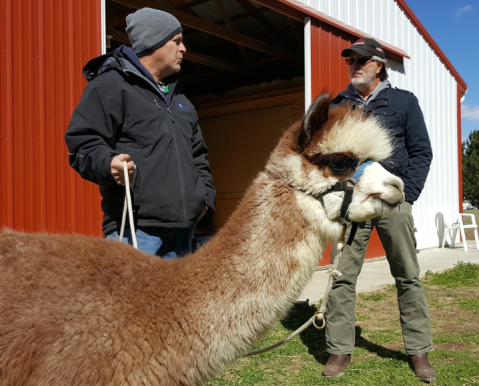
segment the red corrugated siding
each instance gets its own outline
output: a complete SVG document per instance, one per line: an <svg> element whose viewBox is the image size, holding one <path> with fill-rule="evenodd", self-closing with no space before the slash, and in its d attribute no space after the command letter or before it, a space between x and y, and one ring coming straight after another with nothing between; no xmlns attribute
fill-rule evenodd
<svg viewBox="0 0 479 386"><path fill-rule="evenodd" d="M334 95L346 88L350 81L346 65L341 55L342 50L349 47L357 38L329 25L317 20L312 20L311 27L311 50L312 98L323 92L328 92ZM366 254L366 258L371 258L385 256L385 252L378 238L376 231L373 231ZM320 264L322 266L330 264L330 247L328 247L325 252L322 260Z"/></svg>
<svg viewBox="0 0 479 386"><path fill-rule="evenodd" d="M97 186L82 180L69 166L67 150L63 139L71 114L79 99L86 83L81 74L82 66L91 58L101 53L101 0L21 0L2 0L0 16L1 30L1 71L0 76L1 118L1 191L0 211L1 225L30 232L37 231L101 234L101 220L100 199Z"/></svg>
<svg viewBox="0 0 479 386"><path fill-rule="evenodd" d="M0 17L0 119L0 138L1 142L0 147L0 192L1 196L0 205L0 216L2 220L1 224L5 226L13 227L14 223L13 196L13 135L13 80L11 76L13 66L12 49L13 43L12 32L12 1L1 0Z"/></svg>

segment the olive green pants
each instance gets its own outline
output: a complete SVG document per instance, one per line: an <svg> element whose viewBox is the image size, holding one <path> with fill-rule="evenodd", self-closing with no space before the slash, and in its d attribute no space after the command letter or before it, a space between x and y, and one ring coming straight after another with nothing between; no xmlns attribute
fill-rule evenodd
<svg viewBox="0 0 479 386"><path fill-rule="evenodd" d="M340 258L338 269L342 274L334 283L330 295L327 307L326 340L328 354L351 354L355 344L355 307L357 278L361 271L372 228L376 227L380 239L385 250L391 273L396 283L403 339L407 354L412 355L423 354L432 348L431 327L424 291L419 278L420 271L416 253L416 240L414 234L414 226L411 203L402 203L398 213L368 221L365 226L358 229L351 246L346 245Z"/></svg>

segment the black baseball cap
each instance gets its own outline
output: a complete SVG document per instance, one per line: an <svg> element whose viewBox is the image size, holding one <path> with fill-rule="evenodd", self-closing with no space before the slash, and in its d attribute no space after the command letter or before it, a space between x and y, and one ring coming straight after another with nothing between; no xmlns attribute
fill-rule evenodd
<svg viewBox="0 0 479 386"><path fill-rule="evenodd" d="M350 48L342 50L341 56L346 57L350 57L352 50L360 55L367 57L372 56L377 56L385 60L385 53L383 47L378 42L373 39L369 38L360 38Z"/></svg>

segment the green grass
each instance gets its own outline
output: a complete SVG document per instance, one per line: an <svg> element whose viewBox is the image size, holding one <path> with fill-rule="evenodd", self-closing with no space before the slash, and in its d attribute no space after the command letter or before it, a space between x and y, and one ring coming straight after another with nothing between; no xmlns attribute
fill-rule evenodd
<svg viewBox="0 0 479 386"><path fill-rule="evenodd" d="M479 298L474 298L476 299L459 299L459 304L461 309L464 310L469 310L473 313L475 314L479 314Z"/></svg>
<svg viewBox="0 0 479 386"><path fill-rule="evenodd" d="M226 385L285 386L333 385L394 385L398 386L421 385L409 367L403 345L398 319L396 292L392 285L374 293L358 294L356 313L356 348L353 354L353 361L343 377L335 380L326 380L321 376L321 372L328 358L325 348L324 330L318 330L311 326L285 345L268 352L239 360L208 385L214 386ZM456 267L444 273L437 274L428 272L424 280L424 284L433 326L434 349L430 352L429 356L439 375L435 385L460 386L479 385L479 265L460 263ZM309 319L318 307L298 303L293 309L288 317L281 321L254 349L265 347L289 335Z"/></svg>
<svg viewBox="0 0 479 386"><path fill-rule="evenodd" d="M424 281L426 285L438 285L453 289L459 287L479 287L479 266L469 263L459 262L455 267L446 274L435 274L429 271L426 274Z"/></svg>
<svg viewBox="0 0 479 386"><path fill-rule="evenodd" d="M472 214L475 216L476 224L479 224L479 209L474 209L472 210L464 210L463 213L468 214ZM467 240L474 240L474 238L473 229L465 229L465 235ZM467 216L463 218L463 220L465 225L468 225L472 223L471 219Z"/></svg>
<svg viewBox="0 0 479 386"><path fill-rule="evenodd" d="M474 214L476 218L476 223L478 223L479 225L478 219L479 221L479 209L474 209L470 210L464 210L463 213L465 213Z"/></svg>
<svg viewBox="0 0 479 386"><path fill-rule="evenodd" d="M384 299L386 296L385 294L377 293L372 294L366 293L361 293L357 295L359 296L358 297L363 300L379 301Z"/></svg>

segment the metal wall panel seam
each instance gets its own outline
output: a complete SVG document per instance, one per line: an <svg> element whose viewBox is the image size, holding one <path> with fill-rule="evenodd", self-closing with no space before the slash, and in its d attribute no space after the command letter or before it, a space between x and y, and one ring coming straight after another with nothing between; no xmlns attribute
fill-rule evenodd
<svg viewBox="0 0 479 386"><path fill-rule="evenodd" d="M49 124L48 136L49 140L47 145L48 149L48 159L47 157L48 168L51 172L48 181L49 187L47 195L48 205L48 230L62 233L66 231L64 224L65 212L66 207L65 202L67 198L65 192L66 185L61 172L62 166L65 160L61 155L60 147L58 141L58 137L63 134L63 123L66 107L66 101L65 94L72 86L65 80L65 63L64 46L65 37L69 35L65 29L65 24L68 24L68 20L64 14L64 9L66 2L59 2L56 0L48 0L47 27L49 40L48 51L47 80L48 78L47 101L47 117Z"/></svg>
<svg viewBox="0 0 479 386"><path fill-rule="evenodd" d="M47 176L46 153L46 132L47 128L46 119L46 105L45 54L45 0L38 0L34 2L36 9L35 15L38 24L35 23L36 31L33 32L37 52L32 59L36 69L35 73L37 91L33 95L33 103L36 109L32 122L32 128L35 136L34 143L34 156L31 167L34 172L35 186L35 231L46 231L47 227L47 210L46 199L48 186ZM34 123L38 121L38 126Z"/></svg>
<svg viewBox="0 0 479 386"><path fill-rule="evenodd" d="M24 115L25 102L21 99L23 94L24 84L24 80L27 73L21 50L29 51L28 39L24 39L24 35L20 25L20 19L29 26L30 22L27 18L32 14L22 8L29 5L25 2L15 2L13 5L13 23L12 27L13 37L13 67L12 71L13 83L13 118L14 138L13 142L14 154L13 184L15 200L14 205L15 227L22 230L25 226L24 221L25 205L29 204L26 199L25 193L26 189L24 182L25 176L25 162L24 158L26 151L24 134Z"/></svg>
<svg viewBox="0 0 479 386"><path fill-rule="evenodd" d="M58 100L55 96L59 95L57 90L61 84L58 74L61 72L61 66L55 55L58 55L59 49L58 45L56 44L57 34L55 30L57 24L62 21L57 21L55 17L57 11L57 7L52 0L45 0L45 41L50 43L46 45L45 56L45 71L46 93L45 99L47 128L46 133L46 141L45 146L46 150L47 186L46 200L47 204L47 230L50 232L58 232L62 233L63 230L58 228L58 221L57 216L62 210L63 201L60 194L62 182L57 173L56 157L57 149L55 137L57 131L58 121L56 117L61 107Z"/></svg>
<svg viewBox="0 0 479 386"><path fill-rule="evenodd" d="M0 51L0 98L1 102L0 107L0 161L2 165L0 169L1 186L0 189L0 215L1 225L14 228L15 224L14 211L13 166L13 79L11 75L13 70L13 11L12 0L3 0L0 15Z"/></svg>
<svg viewBox="0 0 479 386"><path fill-rule="evenodd" d="M75 29L81 27L81 22L78 26L74 24L75 19L71 0L68 1L64 10L66 20L68 20L68 27L72 28L68 35L68 45L64 47L64 54L67 61L65 68L65 80L70 86L68 94L64 96L66 101L65 120L73 111L75 107L76 94L78 87L77 75L74 73L75 65L74 49L76 49L81 58L81 46L75 44L75 35L81 36L82 31L76 32ZM83 233L84 224L79 218L78 213L82 213L80 200L84 199L84 195L79 195L79 178L73 170L66 171L70 175L69 184L70 194L66 212L67 218L71 225L70 233ZM84 38L88 41L88 35Z"/></svg>

